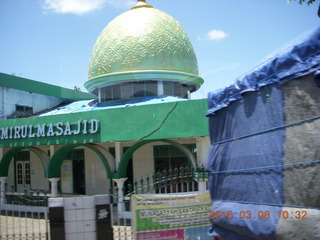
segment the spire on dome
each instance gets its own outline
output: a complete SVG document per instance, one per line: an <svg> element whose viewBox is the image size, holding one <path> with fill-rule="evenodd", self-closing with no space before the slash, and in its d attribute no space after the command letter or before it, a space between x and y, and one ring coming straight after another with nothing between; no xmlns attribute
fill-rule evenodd
<svg viewBox="0 0 320 240"><path fill-rule="evenodd" d="M147 3L146 4L146 0L138 0L137 4L132 7L131 10L134 9L140 8L144 7L153 8L152 6Z"/></svg>

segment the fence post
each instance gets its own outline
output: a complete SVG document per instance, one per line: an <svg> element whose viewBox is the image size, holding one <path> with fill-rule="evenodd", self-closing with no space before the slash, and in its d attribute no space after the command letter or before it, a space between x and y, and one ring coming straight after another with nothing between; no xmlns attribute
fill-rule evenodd
<svg viewBox="0 0 320 240"><path fill-rule="evenodd" d="M7 177L0 177L0 209L2 209L5 203L5 191L6 191L5 187L7 179Z"/></svg>
<svg viewBox="0 0 320 240"><path fill-rule="evenodd" d="M123 215L123 213L124 209L125 211L124 198L124 192L123 194L124 182L128 179L126 178L121 178L117 179L111 179L117 183L118 193L118 215L121 219Z"/></svg>
<svg viewBox="0 0 320 240"><path fill-rule="evenodd" d="M198 183L198 191L202 192L207 190L208 173L207 170L204 169L204 167L197 169L196 173L195 178Z"/></svg>

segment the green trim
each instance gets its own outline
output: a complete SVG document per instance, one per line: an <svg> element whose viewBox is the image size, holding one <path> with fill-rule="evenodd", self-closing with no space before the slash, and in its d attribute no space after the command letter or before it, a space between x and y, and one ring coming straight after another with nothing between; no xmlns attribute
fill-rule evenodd
<svg viewBox="0 0 320 240"><path fill-rule="evenodd" d="M61 176L61 166L67 155L70 151L77 147L81 146L89 149L96 153L98 157L99 157L103 164L106 172L106 178L110 178L111 174L110 168L106 158L104 156L94 145L88 144L69 144L58 149L52 156L48 166L47 177L48 178L60 178Z"/></svg>
<svg viewBox="0 0 320 240"><path fill-rule="evenodd" d="M17 153L25 149L27 149L32 152L36 154L36 155L40 160L42 164L44 172L45 172L46 175L46 168L44 163L45 159L40 155L38 151L42 151L42 150L31 147L16 147L7 151L3 156L0 162L0 177L4 177L8 176L8 172L11 161L12 161ZM43 153L45 153L44 151Z"/></svg>
<svg viewBox="0 0 320 240"><path fill-rule="evenodd" d="M50 136L14 139L2 139L0 143L0 147L12 147L46 145L82 144L89 143L113 142L166 139L209 136L208 119L205 115L207 111L207 102L205 98L198 100L189 100L166 103L152 104L137 106L128 106L91 111L30 118L12 119L0 121L0 138L1 136L1 128L29 125L31 124L36 127L39 123L41 125L51 123L55 125L63 119L64 122L70 122L72 131L77 129L76 120L89 120L93 118L97 119L99 123L99 131L94 134L83 134L63 136Z"/></svg>
<svg viewBox="0 0 320 240"><path fill-rule="evenodd" d="M188 159L189 163L193 166L194 170L196 167L193 162L191 157L189 156L188 152L186 152L182 145L170 140L150 140L148 141L141 141L137 143L132 146L125 152L120 161L118 168L118 173L114 174L113 177L114 178L122 178L126 177L126 171L128 164L129 160L131 159L134 152L141 147L149 143L154 142L162 142L170 144L176 147L183 152Z"/></svg>
<svg viewBox="0 0 320 240"><path fill-rule="evenodd" d="M118 83L129 82L152 80L155 81L170 81L179 82L196 86L196 90L203 84L204 80L200 77L196 75L189 73L176 71L160 70L140 70L138 71L133 71L112 73L106 74L101 76L95 77L87 81L84 85L89 92L93 92L97 87L105 85Z"/></svg>
<svg viewBox="0 0 320 240"><path fill-rule="evenodd" d="M97 97L88 93L83 92L65 88L57 86L36 81L7 74L3 73L0 73L0 86L19 90L34 93L66 99L75 100L87 100L94 99Z"/></svg>

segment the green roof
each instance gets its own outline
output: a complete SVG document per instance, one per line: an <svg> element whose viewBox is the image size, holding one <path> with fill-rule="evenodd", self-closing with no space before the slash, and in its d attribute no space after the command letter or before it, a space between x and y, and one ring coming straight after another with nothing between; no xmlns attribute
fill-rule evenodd
<svg viewBox="0 0 320 240"><path fill-rule="evenodd" d="M24 78L3 73L0 73L0 86L5 87L11 88L24 91L41 94L49 96L52 96L65 99L76 100L83 100L92 99L96 98L96 96L83 92L65 88L49 84L28 79Z"/></svg>
<svg viewBox="0 0 320 240"><path fill-rule="evenodd" d="M198 100L190 100L153 104L138 106L114 108L92 111L46 116L5 120L0 121L0 131L8 131L7 135L11 135L11 139L1 139L0 143L0 147L34 146L39 145L50 145L71 144L101 142L117 142L143 140L155 140L209 136L208 119L205 115L207 110L207 99L202 99ZM67 130L72 132L76 131L79 121L85 121L89 123L91 119L95 119L99 126L99 130L93 134L89 134L90 126L86 127L88 134L66 134L58 136L57 131L60 131L57 126L58 123L63 124L69 122L71 127ZM44 134L41 138L37 136L14 139L15 126L21 126L29 131L29 125L34 126L33 131L38 133L38 128L45 125ZM22 130L18 133L22 136Z"/></svg>

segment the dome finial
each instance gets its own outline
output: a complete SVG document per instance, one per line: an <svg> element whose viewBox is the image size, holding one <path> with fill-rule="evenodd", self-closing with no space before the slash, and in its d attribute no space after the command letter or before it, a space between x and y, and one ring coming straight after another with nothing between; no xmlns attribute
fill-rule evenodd
<svg viewBox="0 0 320 240"><path fill-rule="evenodd" d="M138 0L136 5L131 8L131 9L135 9L143 7L152 8L154 8L152 6L147 3L146 4L146 0Z"/></svg>

